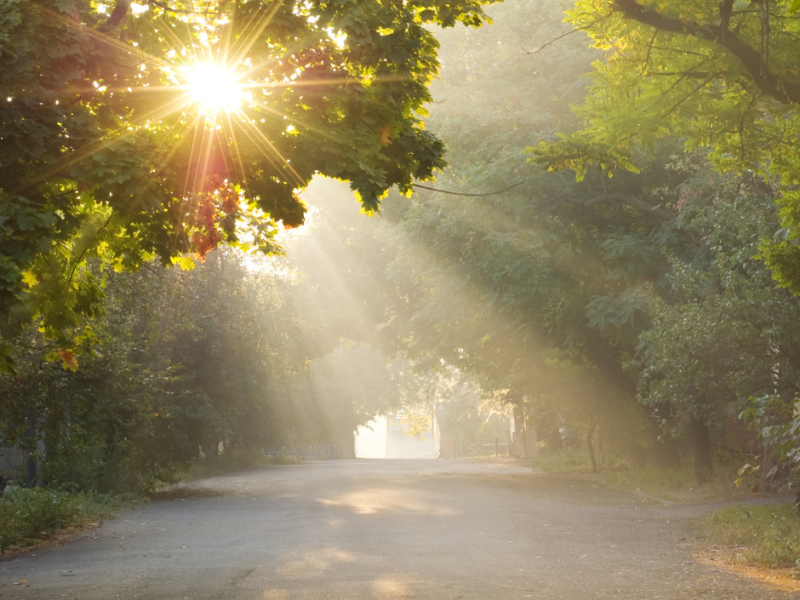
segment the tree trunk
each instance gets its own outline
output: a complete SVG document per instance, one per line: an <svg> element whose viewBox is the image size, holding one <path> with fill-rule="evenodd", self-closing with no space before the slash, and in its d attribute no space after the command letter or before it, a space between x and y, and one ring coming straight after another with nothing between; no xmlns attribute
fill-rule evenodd
<svg viewBox="0 0 800 600"><path fill-rule="evenodd" d="M25 464L25 481L26 487L32 488L36 486L37 482L37 463L35 458L33 454L29 454L26 459Z"/></svg>
<svg viewBox="0 0 800 600"><path fill-rule="evenodd" d="M355 449L355 432L351 430L343 432L342 436L341 455L341 459L352 459L356 458Z"/></svg>
<svg viewBox="0 0 800 600"><path fill-rule="evenodd" d="M527 458L525 431L525 419L524 408L521 401L514 404L514 427L515 429L513 438L514 446L514 455L518 458Z"/></svg>
<svg viewBox="0 0 800 600"><path fill-rule="evenodd" d="M212 465L216 465L218 461L219 455L219 442L216 440L211 441L205 450L205 463Z"/></svg>
<svg viewBox="0 0 800 600"><path fill-rule="evenodd" d="M681 460L677 440L668 435L664 435L659 425L658 419L644 407L642 407L648 422L648 431L653 441L653 459L656 465L662 468L676 468L680 466ZM653 412L660 412L669 409L656 406Z"/></svg>
<svg viewBox="0 0 800 600"><path fill-rule="evenodd" d="M31 488L36 486L37 482L37 463L35 455L36 447L37 423L33 412L29 411L27 418L27 424L23 446L26 453L25 466L25 483L27 487Z"/></svg>
<svg viewBox="0 0 800 600"><path fill-rule="evenodd" d="M693 417L691 423L691 433L693 448L695 475L698 484L703 484L708 482L712 474L713 470L711 459L711 454L709 430L707 423L699 419Z"/></svg>
<svg viewBox="0 0 800 600"><path fill-rule="evenodd" d="M623 369L620 362L604 345L589 343L586 348L588 356L598 369L607 383L629 396L635 402L638 391L635 383ZM648 422L648 432L652 440L654 450L653 459L659 467L676 467L680 465L680 458L676 441L668 437L663 437L656 418L646 409L639 404L638 406L642 409Z"/></svg>
<svg viewBox="0 0 800 600"><path fill-rule="evenodd" d="M596 458L595 452L593 444L593 438L598 422L596 419L591 425L586 436L586 440L591 461L593 473L597 474L599 471L597 463Z"/></svg>
<svg viewBox="0 0 800 600"><path fill-rule="evenodd" d="M346 399L342 419L340 423L340 434L342 459L352 459L356 458L355 447L355 433L357 428L355 414L352 399Z"/></svg>

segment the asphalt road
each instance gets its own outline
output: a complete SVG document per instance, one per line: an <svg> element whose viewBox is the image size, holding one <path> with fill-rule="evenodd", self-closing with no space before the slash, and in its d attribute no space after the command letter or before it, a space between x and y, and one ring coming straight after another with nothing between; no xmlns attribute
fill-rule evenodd
<svg viewBox="0 0 800 600"><path fill-rule="evenodd" d="M447 599L582 599L608 597L625 599L690 598L721 600L785 599L798 597L698 564L689 556L698 533L691 509L653 506L634 496L608 489L589 478L538 474L510 464L461 461L388 461L354 460L289 465L233 474L199 482L202 487L222 493L218 496L154 502L128 512L57 547L42 548L0 563L0 598L106 600L113 599L172 600L237 599L248 600L317 599L357 600L394 598Z"/></svg>

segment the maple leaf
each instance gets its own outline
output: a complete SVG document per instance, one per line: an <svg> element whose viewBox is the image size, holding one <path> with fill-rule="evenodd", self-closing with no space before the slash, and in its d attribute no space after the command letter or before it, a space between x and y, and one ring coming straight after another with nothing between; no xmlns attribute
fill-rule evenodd
<svg viewBox="0 0 800 600"><path fill-rule="evenodd" d="M63 350L58 353L63 362L63 365L66 370L68 368L74 372L78 369L78 364L75 356L73 350Z"/></svg>
<svg viewBox="0 0 800 600"><path fill-rule="evenodd" d="M391 130L389 126L385 126L381 128L380 139L383 144L390 144L392 139Z"/></svg>
<svg viewBox="0 0 800 600"><path fill-rule="evenodd" d="M234 214L239 206L239 195L233 190L227 187L220 190L220 195L222 199L222 211L228 215Z"/></svg>
<svg viewBox="0 0 800 600"><path fill-rule="evenodd" d="M213 203L210 195L202 195L199 206L196 212L196 219L198 223L203 223L207 229L212 226L216 218L216 208Z"/></svg>

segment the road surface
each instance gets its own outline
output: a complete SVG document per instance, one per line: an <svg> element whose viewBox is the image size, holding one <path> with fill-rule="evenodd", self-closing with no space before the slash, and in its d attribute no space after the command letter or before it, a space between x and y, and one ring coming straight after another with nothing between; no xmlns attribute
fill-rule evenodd
<svg viewBox="0 0 800 600"><path fill-rule="evenodd" d="M686 508L653 506L632 495L608 489L587 477L539 474L508 463L430 460L352 460L277 466L204 480L197 485L220 495L154 502L132 510L62 545L44 548L0 562L0 598L29 599L255 600L316 599L357 600L404 598L437 599L662 599L745 600L798 598L797 594L777 591L697 563L690 557L698 530Z"/></svg>

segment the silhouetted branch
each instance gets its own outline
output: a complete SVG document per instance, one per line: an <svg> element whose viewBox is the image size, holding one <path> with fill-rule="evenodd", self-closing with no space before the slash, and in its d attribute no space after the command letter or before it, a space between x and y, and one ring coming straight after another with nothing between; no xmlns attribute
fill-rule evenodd
<svg viewBox="0 0 800 600"><path fill-rule="evenodd" d="M99 27L99 30L104 33L108 33L116 28L120 23L127 13L130 7L130 0L118 0L115 5L113 10L106 21Z"/></svg>
<svg viewBox="0 0 800 600"><path fill-rule="evenodd" d="M793 103L800 104L800 85L772 74L766 69L763 55L736 36L734 32L728 29L728 23L723 23L718 26L701 24L676 18L668 17L645 7L634 0L614 0L613 5L614 9L622 13L625 17L660 30L681 34L716 43L725 48L739 60L759 89L781 103Z"/></svg>
<svg viewBox="0 0 800 600"><path fill-rule="evenodd" d="M413 187L424 189L445 194L473 197L482 197L496 195L507 191L525 183L526 179L501 190L487 193L480 193L476 194L472 193L464 193L442 190L419 184L413 184Z"/></svg>

